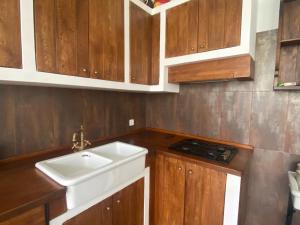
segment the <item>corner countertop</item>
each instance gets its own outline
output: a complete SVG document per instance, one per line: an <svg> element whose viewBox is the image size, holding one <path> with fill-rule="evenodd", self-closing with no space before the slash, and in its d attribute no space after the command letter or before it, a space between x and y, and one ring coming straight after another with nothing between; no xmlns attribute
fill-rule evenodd
<svg viewBox="0 0 300 225"><path fill-rule="evenodd" d="M252 146L245 145L202 137L163 130L147 128L138 130L125 135L98 140L93 142L93 146L99 145L115 141L120 141L144 147L148 149L150 154L157 152L174 156L218 170L238 176L243 176L246 172L249 165L253 150ZM29 155L21 156L5 160L0 160L0 222L13 216L40 205L46 204L56 199L65 197L66 188L56 183L34 167L35 162L62 155L68 154L73 151L68 147L58 149L35 153ZM192 156L176 152L168 149L168 146L186 138L193 138L219 143L232 145L239 149L238 153L229 164L224 164L204 159L196 156Z"/></svg>

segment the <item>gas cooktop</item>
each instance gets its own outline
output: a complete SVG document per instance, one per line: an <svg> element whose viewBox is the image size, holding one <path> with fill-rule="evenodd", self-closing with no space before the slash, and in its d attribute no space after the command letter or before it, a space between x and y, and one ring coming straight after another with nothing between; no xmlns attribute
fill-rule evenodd
<svg viewBox="0 0 300 225"><path fill-rule="evenodd" d="M238 152L238 149L232 146L220 144L212 143L210 142L193 139L185 139L181 141L173 144L168 148L184 153L202 157L208 159L228 164Z"/></svg>

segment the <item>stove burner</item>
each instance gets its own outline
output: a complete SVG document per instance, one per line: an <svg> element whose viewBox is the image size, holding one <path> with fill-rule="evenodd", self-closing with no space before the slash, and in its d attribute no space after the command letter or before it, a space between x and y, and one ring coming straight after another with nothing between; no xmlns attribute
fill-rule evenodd
<svg viewBox="0 0 300 225"><path fill-rule="evenodd" d="M174 150L183 152L187 154L190 154L206 158L212 160L224 163L229 163L237 153L238 151L235 147L227 145L211 143L210 142L193 139L186 139L171 145L169 148Z"/></svg>

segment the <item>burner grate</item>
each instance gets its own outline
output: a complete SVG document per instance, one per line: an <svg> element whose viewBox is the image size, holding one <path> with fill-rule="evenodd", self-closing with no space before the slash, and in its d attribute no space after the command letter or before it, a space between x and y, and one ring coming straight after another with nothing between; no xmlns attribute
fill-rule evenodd
<svg viewBox="0 0 300 225"><path fill-rule="evenodd" d="M170 150L171 149L185 153L198 156L212 160L224 163L229 163L237 153L238 151L235 147L227 145L213 143L205 141L202 141L194 139L186 139L169 146Z"/></svg>

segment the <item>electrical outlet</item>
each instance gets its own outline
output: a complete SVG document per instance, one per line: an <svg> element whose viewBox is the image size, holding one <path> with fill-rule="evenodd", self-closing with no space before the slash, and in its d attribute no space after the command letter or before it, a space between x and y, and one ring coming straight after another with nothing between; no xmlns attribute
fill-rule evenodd
<svg viewBox="0 0 300 225"><path fill-rule="evenodd" d="M129 126L131 126L129 127L134 126L135 122L134 119L130 119L129 122Z"/></svg>

